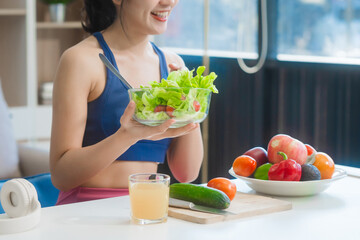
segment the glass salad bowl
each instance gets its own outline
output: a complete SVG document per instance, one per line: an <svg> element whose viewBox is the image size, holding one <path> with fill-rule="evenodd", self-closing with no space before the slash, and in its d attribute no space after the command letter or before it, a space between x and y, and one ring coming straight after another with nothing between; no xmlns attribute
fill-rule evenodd
<svg viewBox="0 0 360 240"><path fill-rule="evenodd" d="M136 105L135 113L134 113L133 118L140 123L150 126L157 126L169 119L174 119L177 121L169 128L176 128L184 126L189 123L201 123L207 116L209 109L212 91L209 89L201 88L179 87L156 87L154 88L134 88L128 90L130 99L134 101Z"/></svg>

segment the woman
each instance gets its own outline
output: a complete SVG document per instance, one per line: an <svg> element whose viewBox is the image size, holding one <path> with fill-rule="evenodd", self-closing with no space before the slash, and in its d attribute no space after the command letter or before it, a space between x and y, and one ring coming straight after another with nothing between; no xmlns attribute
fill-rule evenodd
<svg viewBox="0 0 360 240"><path fill-rule="evenodd" d="M162 33L166 30L168 17L178 0L84 0L84 8L86 15L83 23L84 29L92 35L69 49L62 55L54 83L53 108L53 119L50 154L50 165L53 185L61 191L57 204L62 204L123 195L128 194L128 176L133 173L156 172L158 164L163 162L166 154L169 167L175 178L181 182L192 182L198 175L203 156L203 145L199 125L191 123L181 128L174 129L169 128L175 121L170 119L158 127L151 127L140 124L132 119L135 107L134 101L129 102L127 88L106 68L98 57L99 53L104 53L119 70L123 77L135 88L146 84L150 81L166 79L169 70L185 67L181 58L172 52L162 51L149 41L149 36ZM167 63L171 63L172 69L169 68Z"/></svg>

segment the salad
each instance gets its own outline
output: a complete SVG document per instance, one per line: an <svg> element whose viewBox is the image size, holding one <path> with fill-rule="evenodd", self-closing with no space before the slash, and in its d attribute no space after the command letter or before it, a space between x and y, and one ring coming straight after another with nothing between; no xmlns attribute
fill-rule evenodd
<svg viewBox="0 0 360 240"><path fill-rule="evenodd" d="M199 66L196 71L196 75L194 76L194 70L189 71L188 69L175 71L171 72L166 80L164 79L160 82L153 81L149 82L150 87L146 87L142 86L138 89L129 89L130 98L135 101L136 107L134 118L143 124L155 126L170 118L172 118L184 124L191 122L200 122L204 120L207 115L210 103L211 93L219 93L213 82L218 76L213 72L206 76L202 76L205 70L205 66Z"/></svg>

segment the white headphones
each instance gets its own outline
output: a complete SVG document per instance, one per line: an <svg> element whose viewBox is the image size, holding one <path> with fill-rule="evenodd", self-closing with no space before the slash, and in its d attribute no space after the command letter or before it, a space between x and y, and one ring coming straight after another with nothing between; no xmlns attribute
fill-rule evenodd
<svg viewBox="0 0 360 240"><path fill-rule="evenodd" d="M5 182L1 190L0 197L2 206L6 214L0 214L0 234L4 234L15 233L21 232L29 230L33 228L39 223L41 214L41 207L35 187L28 181L20 178L16 178Z"/></svg>

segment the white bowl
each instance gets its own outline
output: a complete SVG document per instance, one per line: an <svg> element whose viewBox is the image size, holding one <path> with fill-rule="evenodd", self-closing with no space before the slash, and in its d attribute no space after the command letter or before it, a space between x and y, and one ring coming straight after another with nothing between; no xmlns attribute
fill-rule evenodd
<svg viewBox="0 0 360 240"><path fill-rule="evenodd" d="M228 171L230 175L244 181L249 187L258 192L271 195L284 196L305 196L317 194L325 190L330 186L332 182L343 178L347 175L344 170L335 168L333 176L331 179L318 180L310 181L282 181L262 180L253 178L245 177L240 176L235 174L232 168Z"/></svg>

